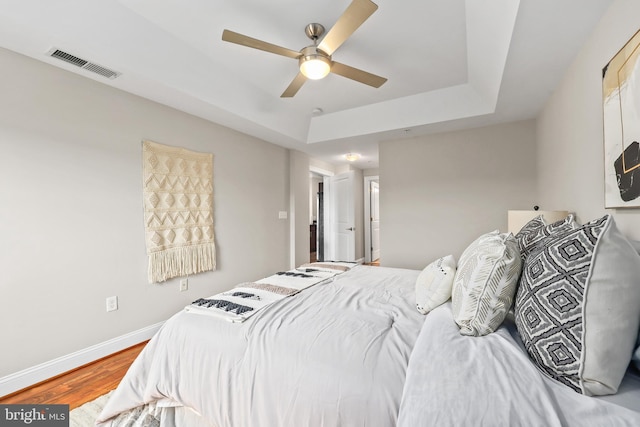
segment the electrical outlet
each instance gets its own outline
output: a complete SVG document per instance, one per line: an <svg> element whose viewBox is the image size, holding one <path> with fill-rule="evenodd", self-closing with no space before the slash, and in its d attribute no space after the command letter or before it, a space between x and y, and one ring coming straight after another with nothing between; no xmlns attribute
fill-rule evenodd
<svg viewBox="0 0 640 427"><path fill-rule="evenodd" d="M180 292L183 292L188 290L188 279L186 278L180 280Z"/></svg>
<svg viewBox="0 0 640 427"><path fill-rule="evenodd" d="M118 310L118 300L117 296L111 296L113 297L108 297L106 300L106 311L109 312L113 311Z"/></svg>
<svg viewBox="0 0 640 427"><path fill-rule="evenodd" d="M278 218L281 219L287 219L288 216L288 212L286 211L279 211L278 214Z"/></svg>

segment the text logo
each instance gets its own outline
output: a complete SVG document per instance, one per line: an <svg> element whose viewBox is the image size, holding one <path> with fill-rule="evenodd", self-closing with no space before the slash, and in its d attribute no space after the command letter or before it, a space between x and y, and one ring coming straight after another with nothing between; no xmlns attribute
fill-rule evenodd
<svg viewBox="0 0 640 427"><path fill-rule="evenodd" d="M34 426L37 427L69 427L69 405L61 405L57 404L51 405L44 405L12 404L10 405L0 405L0 427Z"/></svg>

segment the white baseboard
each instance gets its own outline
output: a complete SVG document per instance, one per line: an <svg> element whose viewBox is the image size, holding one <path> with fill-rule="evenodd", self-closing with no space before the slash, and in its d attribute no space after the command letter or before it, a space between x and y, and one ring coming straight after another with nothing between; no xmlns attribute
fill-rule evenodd
<svg viewBox="0 0 640 427"><path fill-rule="evenodd" d="M149 339L157 332L164 322L160 322L155 324L112 339L81 350L49 361L0 378L0 396L4 396L15 392L94 361L132 346Z"/></svg>

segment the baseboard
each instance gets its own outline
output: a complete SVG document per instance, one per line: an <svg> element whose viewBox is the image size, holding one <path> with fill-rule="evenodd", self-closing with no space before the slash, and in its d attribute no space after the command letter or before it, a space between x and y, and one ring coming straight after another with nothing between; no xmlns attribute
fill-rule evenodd
<svg viewBox="0 0 640 427"><path fill-rule="evenodd" d="M0 378L0 396L5 396L66 372L87 364L132 346L149 339L157 332L164 322L160 322L155 324L112 339L81 350Z"/></svg>

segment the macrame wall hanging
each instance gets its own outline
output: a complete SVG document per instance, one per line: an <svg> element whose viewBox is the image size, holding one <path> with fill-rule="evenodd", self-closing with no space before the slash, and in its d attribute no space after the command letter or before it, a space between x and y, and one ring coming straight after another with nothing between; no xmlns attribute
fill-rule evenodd
<svg viewBox="0 0 640 427"><path fill-rule="evenodd" d="M201 153L148 141L143 141L143 177L144 215L147 253L149 258L148 277L150 283L162 282L170 278L192 274L216 269L216 261L213 222L213 154Z"/></svg>

